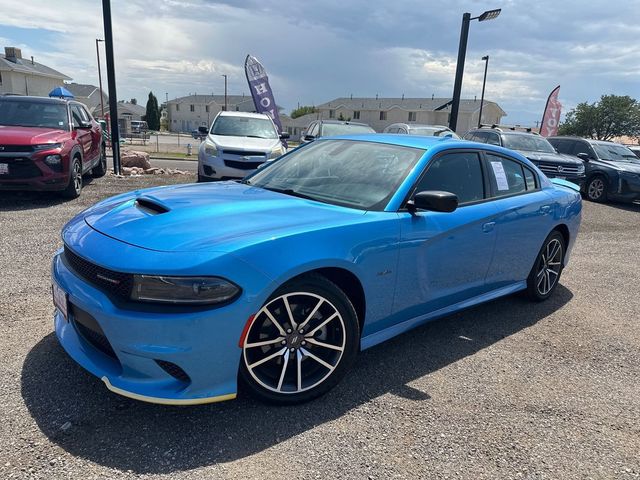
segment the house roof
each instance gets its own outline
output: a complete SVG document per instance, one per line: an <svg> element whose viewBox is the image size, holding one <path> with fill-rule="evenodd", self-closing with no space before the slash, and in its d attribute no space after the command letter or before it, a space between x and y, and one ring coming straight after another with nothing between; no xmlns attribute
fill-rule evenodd
<svg viewBox="0 0 640 480"><path fill-rule="evenodd" d="M316 108L325 109L334 109L340 107L351 110L389 110L393 108L398 108L409 111L420 110L434 111L441 110L450 110L451 97L419 98L408 98L380 97L378 98L362 97L338 98L326 103L320 105ZM480 109L480 100L460 99L459 111L468 111L473 112ZM485 106L489 103L495 105L502 110L497 103L485 99Z"/></svg>
<svg viewBox="0 0 640 480"><path fill-rule="evenodd" d="M0 71L13 71L30 75L42 76L59 79L62 83L63 80L71 80L71 78L54 69L37 62L32 62L29 60L23 58L17 59L15 64L13 61L7 60L4 54L0 54Z"/></svg>
<svg viewBox="0 0 640 480"><path fill-rule="evenodd" d="M73 83L68 83L63 86L66 88L76 97L90 97L95 91L96 93L99 88L93 85Z"/></svg>
<svg viewBox="0 0 640 480"><path fill-rule="evenodd" d="M181 97L168 101L169 104L185 103L200 104L216 103L220 105L224 105L225 99L225 95L190 95L188 96ZM227 103L231 105L238 105L249 101L253 106L253 99L251 96L243 95L227 95Z"/></svg>

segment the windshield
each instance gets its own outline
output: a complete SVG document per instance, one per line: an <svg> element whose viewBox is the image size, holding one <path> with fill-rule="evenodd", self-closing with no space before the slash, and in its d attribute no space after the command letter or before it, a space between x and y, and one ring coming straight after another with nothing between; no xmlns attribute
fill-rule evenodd
<svg viewBox="0 0 640 480"><path fill-rule="evenodd" d="M630 149L622 145L614 144L602 144L594 143L593 146L599 158L601 159L619 162L640 163L640 161Z"/></svg>
<svg viewBox="0 0 640 480"><path fill-rule="evenodd" d="M424 150L385 144L347 140L325 140L312 143L285 156L263 170L259 170L247 179L245 183L263 188L332 204L367 210L382 210L408 173L424 153Z"/></svg>
<svg viewBox="0 0 640 480"><path fill-rule="evenodd" d="M552 145L544 138L536 135L528 134L503 134L503 146L510 149L526 151L549 153L556 153L556 152Z"/></svg>
<svg viewBox="0 0 640 480"><path fill-rule="evenodd" d="M335 136L342 135L355 134L376 133L371 127L365 125L343 124L336 124L324 123L322 129L322 136Z"/></svg>
<svg viewBox="0 0 640 480"><path fill-rule="evenodd" d="M68 130L69 125L66 105L62 104L43 102L30 102L4 99L0 101L0 125L48 128L53 129Z"/></svg>
<svg viewBox="0 0 640 480"><path fill-rule="evenodd" d="M446 128L422 127L410 127L409 134L413 135L428 136L445 136L450 135L452 138L459 139L460 137L452 131Z"/></svg>
<svg viewBox="0 0 640 480"><path fill-rule="evenodd" d="M259 138L268 139L277 139L278 135L271 120L264 118L241 117L231 116L218 116L211 128L211 134L217 135Z"/></svg>

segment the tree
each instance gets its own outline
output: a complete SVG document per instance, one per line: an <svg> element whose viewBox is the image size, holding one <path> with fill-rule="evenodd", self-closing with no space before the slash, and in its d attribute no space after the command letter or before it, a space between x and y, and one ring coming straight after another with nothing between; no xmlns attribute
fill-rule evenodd
<svg viewBox="0 0 640 480"><path fill-rule="evenodd" d="M147 123L149 130L156 131L160 131L160 112L157 99L154 94L150 91L148 98L146 106L146 111L145 120Z"/></svg>
<svg viewBox="0 0 640 480"><path fill-rule="evenodd" d="M591 104L583 102L567 113L565 120L559 127L559 135L574 135L602 140L609 140L616 137L625 136L636 137L640 136L640 103L628 96L603 95L598 102Z"/></svg>
<svg viewBox="0 0 640 480"><path fill-rule="evenodd" d="M137 100L136 98L132 98L131 100L130 98L130 103L134 105L137 105Z"/></svg>
<svg viewBox="0 0 640 480"><path fill-rule="evenodd" d="M314 113L318 112L317 108L313 106L303 106L297 108L292 111L290 116L293 120L294 119L307 114Z"/></svg>

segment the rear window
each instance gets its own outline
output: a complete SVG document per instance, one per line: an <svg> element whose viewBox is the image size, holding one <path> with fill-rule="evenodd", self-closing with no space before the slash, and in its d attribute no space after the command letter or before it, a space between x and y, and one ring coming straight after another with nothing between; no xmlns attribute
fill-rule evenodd
<svg viewBox="0 0 640 480"><path fill-rule="evenodd" d="M346 135L353 134L376 133L371 127L362 125L344 124L323 124L322 129L322 136L329 136Z"/></svg>

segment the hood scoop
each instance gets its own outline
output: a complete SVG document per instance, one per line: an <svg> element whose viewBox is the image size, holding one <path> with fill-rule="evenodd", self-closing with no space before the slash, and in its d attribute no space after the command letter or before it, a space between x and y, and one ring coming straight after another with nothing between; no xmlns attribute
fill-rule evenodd
<svg viewBox="0 0 640 480"><path fill-rule="evenodd" d="M135 204L137 208L148 214L153 215L157 215L169 212L170 210L167 206L155 199L150 197L145 196L141 196L136 199Z"/></svg>

